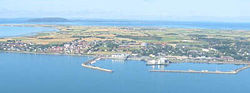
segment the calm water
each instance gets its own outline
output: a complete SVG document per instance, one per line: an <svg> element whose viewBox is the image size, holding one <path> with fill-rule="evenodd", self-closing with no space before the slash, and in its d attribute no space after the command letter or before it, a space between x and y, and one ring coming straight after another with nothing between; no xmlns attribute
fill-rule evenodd
<svg viewBox="0 0 250 93"><path fill-rule="evenodd" d="M27 22L28 19L0 19L0 24L47 24L70 25L75 25L94 26L144 26L149 27L147 26L156 27L162 27L181 28L196 28L215 29L226 29L233 30L237 29L246 30L250 30L250 23L232 23L214 22L191 22L165 21L135 21L113 20L88 20L69 22Z"/></svg>
<svg viewBox="0 0 250 93"><path fill-rule="evenodd" d="M39 32L55 31L56 31L56 29L43 27L16 27L4 26L0 26L0 37L5 37L18 36L31 35L36 33Z"/></svg>
<svg viewBox="0 0 250 93"><path fill-rule="evenodd" d="M157 73L147 72L153 67L147 67L144 63L140 61L136 61L116 62L109 60L103 60L99 61L96 65L111 69L115 71L114 73L109 73L92 70L81 67L81 63L91 58L86 57L74 56L43 55L22 54L14 53L0 53L0 93L240 93L250 93L250 78L250 69L245 70L236 75L214 74L199 74L177 73ZM173 64L165 68L182 68L186 65ZM232 65L228 65L225 69L233 67Z"/></svg>
<svg viewBox="0 0 250 93"><path fill-rule="evenodd" d="M37 23L40 24L54 24L71 25L77 25L94 26L134 26L151 27L161 27L178 28L193 28L210 29L218 29L235 30L250 30L250 23L228 23L210 22L180 22L162 21L126 21L122 22L116 21L101 21L103 22L97 21L87 21L85 22L73 22L55 23Z"/></svg>

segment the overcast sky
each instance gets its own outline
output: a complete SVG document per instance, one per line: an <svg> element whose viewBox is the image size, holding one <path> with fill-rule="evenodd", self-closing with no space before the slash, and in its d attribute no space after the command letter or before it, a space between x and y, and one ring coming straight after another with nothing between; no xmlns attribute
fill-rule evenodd
<svg viewBox="0 0 250 93"><path fill-rule="evenodd" d="M246 21L250 22L250 0L0 0L0 18L11 18L34 17L56 17L77 18L90 19L88 18L95 19L126 19L149 20L204 20L227 21Z"/></svg>

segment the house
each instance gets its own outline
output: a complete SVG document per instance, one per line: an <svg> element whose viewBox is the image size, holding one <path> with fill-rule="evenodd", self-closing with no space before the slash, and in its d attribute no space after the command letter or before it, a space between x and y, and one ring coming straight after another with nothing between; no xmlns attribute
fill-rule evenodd
<svg viewBox="0 0 250 93"><path fill-rule="evenodd" d="M130 54L126 54L118 53L119 54L115 54L111 55L111 58L118 59L120 59L125 60L129 55Z"/></svg>

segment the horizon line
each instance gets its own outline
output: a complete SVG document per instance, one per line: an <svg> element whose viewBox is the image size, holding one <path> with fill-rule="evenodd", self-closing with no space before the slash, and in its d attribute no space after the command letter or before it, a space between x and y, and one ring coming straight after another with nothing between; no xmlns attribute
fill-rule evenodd
<svg viewBox="0 0 250 93"><path fill-rule="evenodd" d="M73 21L79 21L83 20L96 21L132 21L130 22L135 21L135 22L137 21L139 22L140 21L144 22L149 21L167 22L200 22L215 23L250 23L250 21L229 21L213 20L204 20L200 19L190 20L182 20L168 19L170 20L165 19L159 20L161 19L132 19L134 18L129 19L113 18L115 19L105 18L89 18L73 17L56 17L52 16L54 17L18 17L8 18L0 17L0 21L2 19L9 19L7 20L16 19L26 19L26 20L30 19L45 18L62 18Z"/></svg>

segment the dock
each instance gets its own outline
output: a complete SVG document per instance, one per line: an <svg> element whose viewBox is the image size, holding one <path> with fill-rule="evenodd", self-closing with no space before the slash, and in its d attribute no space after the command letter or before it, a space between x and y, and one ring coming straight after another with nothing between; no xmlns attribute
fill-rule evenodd
<svg viewBox="0 0 250 93"><path fill-rule="evenodd" d="M96 57L92 59L87 61L87 62L82 63L82 65L83 67L92 69L101 71L108 72L112 73L113 71L109 69L101 68L102 67L93 66L92 64L96 63L97 61L103 59L100 57Z"/></svg>
<svg viewBox="0 0 250 93"><path fill-rule="evenodd" d="M248 66L245 66L241 68L231 71L217 71L219 70L215 71L201 70L202 71L192 70L150 70L150 72L164 72L179 73L199 73L214 74L236 74L243 70L250 68L250 65L246 65Z"/></svg>

